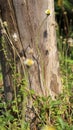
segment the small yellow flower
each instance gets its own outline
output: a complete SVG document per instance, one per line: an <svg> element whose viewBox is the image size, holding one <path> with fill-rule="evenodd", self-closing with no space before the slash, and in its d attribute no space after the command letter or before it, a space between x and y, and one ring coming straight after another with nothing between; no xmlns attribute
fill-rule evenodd
<svg viewBox="0 0 73 130"><path fill-rule="evenodd" d="M31 59L26 59L24 62L24 64L28 66L29 67L33 65L34 63L35 62Z"/></svg>
<svg viewBox="0 0 73 130"><path fill-rule="evenodd" d="M46 125L44 126L43 126L41 130L56 130L55 127Z"/></svg>
<svg viewBox="0 0 73 130"><path fill-rule="evenodd" d="M45 12L46 15L50 15L50 10L48 8Z"/></svg>

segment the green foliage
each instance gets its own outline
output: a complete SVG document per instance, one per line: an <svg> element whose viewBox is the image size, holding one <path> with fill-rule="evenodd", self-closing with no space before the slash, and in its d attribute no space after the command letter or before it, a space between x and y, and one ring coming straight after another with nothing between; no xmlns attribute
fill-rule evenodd
<svg viewBox="0 0 73 130"><path fill-rule="evenodd" d="M68 130L69 128L72 129L73 127L72 123L73 121L73 117L72 119L73 113L73 107L69 100L70 100L70 98L67 93L64 92L63 94L59 95L60 96L56 98L58 99L54 101L49 97L45 98L45 97L38 98L37 102L39 103L36 103L39 110L40 110L39 114L40 118L40 122L42 123L41 125L45 124L45 122L48 126L48 124L51 125L51 123L54 127L54 124L57 128L57 130L66 130L66 129Z"/></svg>
<svg viewBox="0 0 73 130"><path fill-rule="evenodd" d="M72 4L73 4L70 0L55 0L55 4L56 10L63 8L67 9L66 10L71 12L73 8ZM59 13L59 12L58 11L58 13Z"/></svg>
<svg viewBox="0 0 73 130"><path fill-rule="evenodd" d="M72 38L73 40L72 34L73 28L71 23L70 25L70 18L72 23L73 23L71 15L72 14L72 10L73 8L71 2L67 0L68 1L63 0L63 4L60 6L59 7L56 2L56 8L57 13L55 14L58 14L59 12L60 16L61 16L58 22L58 25L61 25L59 26L61 27L58 26L57 31L57 39L59 55L60 63L60 67L61 73L60 71L62 78L63 90L63 94L60 96L58 100L60 104L59 105L59 111L57 108L57 115L58 113L56 120L56 125L58 130L73 130L73 124L72 126L73 120L73 99L72 95L73 87L73 60L72 61L73 55L73 51L72 53L73 47L73 43ZM64 28L66 27L68 31L66 34ZM61 23L63 23L64 20L64 24L62 27ZM66 10L66 12L65 16L64 13ZM63 15L64 15L64 16L65 17L62 17ZM63 18L63 20L62 22L62 18ZM55 1L57 2L59 1ZM57 16L58 18L58 15Z"/></svg>
<svg viewBox="0 0 73 130"><path fill-rule="evenodd" d="M36 115L38 119L39 120L37 125L38 125L39 128L43 126L44 124L51 125L51 124L57 128L57 130L73 130L73 104L72 106L73 101L71 101L72 95L70 92L69 90L69 92L64 90L64 92L58 96L56 100L52 100L51 97L36 97L35 101L34 99L33 102L33 107L35 111ZM23 108L21 104L21 98L18 103L18 100L16 104L16 101L12 101L10 104L10 102L6 103L1 101L3 100L0 100L0 114L1 112L0 121L0 128L4 130L12 130L10 129L15 130L13 129L20 130L26 130L24 129L30 130L30 122L25 120L25 118L23 120L22 111L23 113ZM26 95L25 97L29 94L33 96L31 96L32 98L35 94L36 93L30 92L26 92L26 89L25 92L23 92L23 90L19 93L23 93ZM20 103L20 106L15 105L17 104ZM24 111L26 108L27 107L24 107ZM25 117L25 113L24 112L24 117ZM26 103L23 104L26 105ZM11 103L11 107L10 105Z"/></svg>
<svg viewBox="0 0 73 130"><path fill-rule="evenodd" d="M26 102L27 100L26 99L29 93L27 89L27 83L25 79L23 79L19 85L20 87L19 91L16 98L15 97L13 101L9 101L7 102L3 101L4 99L2 101L2 97L0 100L0 115L1 113L0 120L0 126L1 130L15 130L13 129L18 130L25 130L25 129L29 130L29 122L26 122L25 120L25 116ZM32 93L31 91L30 93Z"/></svg>
<svg viewBox="0 0 73 130"><path fill-rule="evenodd" d="M46 97L42 96L41 97L37 96L34 90L30 90L27 88L28 84L27 73L26 75L19 83L19 79L18 81L20 75L16 71L16 64L14 63L12 64L11 61L7 60L10 65L13 64L12 65L12 73L13 71L12 75L14 87L14 99L13 101L5 102L3 95L3 90L4 89L0 88L0 96L1 94L0 101L0 129L3 130L30 130L31 121L30 120L26 120L26 115L28 98L33 102L32 105L33 110L32 111L38 120L36 125L39 129L45 124L50 126L51 125L55 126L57 130L73 130L73 94L72 96L73 90L73 74L72 76L73 70L73 59L72 61L73 55L73 51L72 53L73 46L70 46L69 42L68 44L68 38L73 38L72 25L67 24L67 22L68 19L67 14L64 20L65 21L66 19L66 22L64 26L67 25L68 29L67 35L63 33L65 32L61 29L61 21L60 21L62 17L61 17L65 11L71 12L70 11L72 10L72 6L69 0L65 1L66 0L63 0L63 4L60 6L59 7L57 3L58 1L56 0L56 14L57 16L60 15L60 18L58 22L57 33L57 42L59 55L60 63L60 71L62 78L63 89L63 93L56 97L56 100L52 100L50 96ZM5 57L5 58L9 59L5 56L7 56L7 53L4 48L5 48L4 45L5 43L4 38L3 36L1 40L2 40ZM65 10L62 12L63 6ZM0 78L2 76L1 74ZM60 24L60 28L59 26Z"/></svg>
<svg viewBox="0 0 73 130"><path fill-rule="evenodd" d="M65 8L66 9L69 11L72 11L73 7L72 3L68 0L63 0L63 5Z"/></svg>

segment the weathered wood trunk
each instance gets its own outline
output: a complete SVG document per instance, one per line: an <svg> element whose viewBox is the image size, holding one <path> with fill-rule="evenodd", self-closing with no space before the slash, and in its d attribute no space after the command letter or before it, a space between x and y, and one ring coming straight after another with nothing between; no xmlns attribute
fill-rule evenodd
<svg viewBox="0 0 73 130"><path fill-rule="evenodd" d="M17 55L17 53L21 60L20 59L17 63L18 69L19 67L18 71L22 76L21 67L22 65L27 58L29 59L31 58L34 62L34 64L30 67L29 68L24 65L23 66L28 72L28 77L29 83L28 88L31 89L35 90L35 91L37 95L41 95L48 96L49 94L53 97L61 92L61 82L59 72L59 65L57 49L56 40L55 20L54 11L54 1L52 0L12 0L2 0L0 1L1 11L1 16L2 20L7 22L9 30L12 39L12 35L15 34L17 38L17 40L13 41L13 47L14 47L16 51L16 55ZM50 11L50 15L48 16L46 16L45 11L48 7ZM6 75L3 70L3 74L5 78L6 76ZM33 50L32 53L29 53L29 50ZM4 84L5 86L6 89L6 84ZM17 60L17 59L18 58L14 59Z"/></svg>
<svg viewBox="0 0 73 130"><path fill-rule="evenodd" d="M30 88L35 90L37 94L43 94L48 96L49 92L51 96L53 96L61 92L61 84L59 72L59 64L57 51L56 40L55 20L54 11L54 1L48 0L47 1L43 0L42 1L36 0L22 1L24 0L13 0L15 11L18 27L21 40L24 50L29 46L32 48L34 53L33 52L32 59L34 55L35 64L29 69L29 73L30 81L29 79L30 84ZM50 11L50 16L47 18L45 14L45 11L48 7ZM30 55L27 55L28 58L30 58Z"/></svg>

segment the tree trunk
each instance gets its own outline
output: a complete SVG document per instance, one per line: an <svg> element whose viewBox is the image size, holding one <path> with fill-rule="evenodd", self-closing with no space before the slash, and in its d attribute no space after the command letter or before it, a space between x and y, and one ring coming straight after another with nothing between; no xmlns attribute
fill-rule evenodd
<svg viewBox="0 0 73 130"><path fill-rule="evenodd" d="M10 0L2 0L0 1L1 11L1 17L4 23L4 21L6 21L8 26L10 37L12 41L12 50L14 47L12 60L14 56L14 50L15 52L15 60L18 72L22 75L21 77L23 77L22 73L21 68L22 68L28 72L28 77L29 83L28 87L29 89L33 89L36 93L37 95L41 95L48 96L49 94L53 97L60 93L61 91L61 82L59 72L59 65L56 40L55 20L54 11L54 1L52 0L46 0L48 1L43 0L39 1L40 0L12 0L14 1ZM30 67L25 67L27 66L23 64L26 60L31 58L34 62L34 64ZM4 79L5 92L7 92L6 89L6 83L9 80L11 80L11 78L7 78L5 83L5 77ZM45 10L48 8L50 10L50 14L48 17L45 13ZM6 68L5 65L3 68L2 66L4 78L5 76L6 77L7 75L5 72ZM9 85L7 84L9 87L12 86L12 82L9 82ZM14 36L14 34L16 39L13 39L12 36ZM9 70L8 76L9 75L11 75ZM17 56L18 58L20 60L17 60ZM6 61L4 61L4 62L6 65ZM32 49L32 53L30 53L31 51ZM11 51L7 52L10 53L10 52Z"/></svg>
<svg viewBox="0 0 73 130"><path fill-rule="evenodd" d="M47 51L48 49L49 54L46 60L45 65L45 70L46 76L45 78L46 84L45 84L48 90L47 93L49 90L51 97L52 95L52 97L57 95L57 94L61 93L62 88L61 87L61 83L60 74L59 65L58 54L57 47L56 32L56 24L55 20L54 7L54 0L48 0L48 7L50 11L50 16L48 17L47 24L47 33L48 35L46 45L45 44Z"/></svg>
<svg viewBox="0 0 73 130"><path fill-rule="evenodd" d="M40 1L38 0L28 0L24 2L23 0L13 0L17 22L20 36L22 44L25 51L28 46L32 48L34 53L32 54L34 55L28 55L27 53L27 58L35 58L32 60L35 60L35 64L28 70L29 72L29 84L30 82L29 88L34 89L37 94L42 95L49 95L54 96L60 93L61 91L61 84L59 72L59 64L57 51L56 38L55 22L54 9L54 1L52 0L47 0L45 3L45 0ZM50 11L50 16L47 18L46 14L45 16L45 11L48 7Z"/></svg>

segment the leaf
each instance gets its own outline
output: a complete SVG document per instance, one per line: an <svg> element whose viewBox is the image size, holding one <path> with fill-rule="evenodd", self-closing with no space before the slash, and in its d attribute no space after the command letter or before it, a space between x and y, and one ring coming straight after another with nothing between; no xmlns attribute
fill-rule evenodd
<svg viewBox="0 0 73 130"><path fill-rule="evenodd" d="M58 121L61 126L62 130L64 129L64 122L61 117L58 117Z"/></svg>
<svg viewBox="0 0 73 130"><path fill-rule="evenodd" d="M2 126L0 126L0 130L6 130L6 128Z"/></svg>
<svg viewBox="0 0 73 130"><path fill-rule="evenodd" d="M35 93L35 92L32 88L30 91L31 96L32 95L36 94Z"/></svg>
<svg viewBox="0 0 73 130"><path fill-rule="evenodd" d="M69 59L66 59L65 61L70 63L73 64L73 60Z"/></svg>

